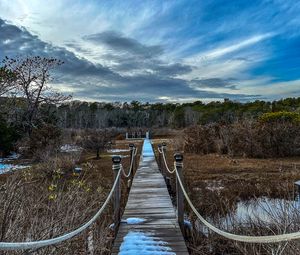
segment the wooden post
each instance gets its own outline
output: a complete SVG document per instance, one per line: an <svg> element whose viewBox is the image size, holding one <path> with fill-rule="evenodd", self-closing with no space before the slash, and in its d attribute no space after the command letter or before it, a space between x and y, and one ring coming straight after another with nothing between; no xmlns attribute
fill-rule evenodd
<svg viewBox="0 0 300 255"><path fill-rule="evenodd" d="M160 152L158 154L158 164L160 172L162 173L162 156ZM162 149L162 145L160 144L158 144L158 150L161 151Z"/></svg>
<svg viewBox="0 0 300 255"><path fill-rule="evenodd" d="M299 180L294 183L297 188L298 193L297 194L296 200L299 202L300 200L300 180Z"/></svg>
<svg viewBox="0 0 300 255"><path fill-rule="evenodd" d="M165 167L166 169L165 164L163 161L162 166L162 173L166 181L166 170ZM164 141L162 144L162 150L165 155L166 155L166 151L167 145Z"/></svg>
<svg viewBox="0 0 300 255"><path fill-rule="evenodd" d="M137 159L138 159L138 155L137 157L138 153L138 151L136 151L136 155L134 158L134 168L135 170L133 176L133 178L138 168L139 163ZM138 149L136 145L135 145L134 149L135 147L135 151L136 150Z"/></svg>
<svg viewBox="0 0 300 255"><path fill-rule="evenodd" d="M131 185L133 178L135 169L134 160L135 162L135 157L133 156L135 147L136 146L132 143L129 144L130 152L130 167L132 163L132 169L133 167L131 175L128 180L127 187L129 189Z"/></svg>
<svg viewBox="0 0 300 255"><path fill-rule="evenodd" d="M130 163L131 165L132 155L134 152L135 145L132 143L129 144L130 154Z"/></svg>
<svg viewBox="0 0 300 255"><path fill-rule="evenodd" d="M116 231L119 225L120 221L120 208L121 190L121 183L120 179L122 178L118 178L116 187L114 193L114 230ZM121 157L119 156L113 156L112 159L113 164L112 168L114 172L114 179L116 180L117 177L121 166Z"/></svg>
<svg viewBox="0 0 300 255"><path fill-rule="evenodd" d="M178 177L176 177L176 189L177 207L177 219L182 232L182 233L186 233L184 231L184 196L178 180ZM176 166L179 178L183 183L183 172L182 174L183 168L183 155L180 153L176 153L174 156Z"/></svg>

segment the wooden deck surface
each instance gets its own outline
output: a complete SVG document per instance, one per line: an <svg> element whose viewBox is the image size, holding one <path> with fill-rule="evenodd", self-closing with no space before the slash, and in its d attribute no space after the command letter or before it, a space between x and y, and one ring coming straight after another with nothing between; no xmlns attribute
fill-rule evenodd
<svg viewBox="0 0 300 255"><path fill-rule="evenodd" d="M145 140L144 149L142 158L140 164L133 181L125 211L122 217L122 221L113 247L112 254L129 255L141 254L150 255L171 255L176 254L183 255L187 255L188 253L182 234L176 219L176 215L162 174L160 173L151 148L152 154L149 150L149 141Z"/></svg>

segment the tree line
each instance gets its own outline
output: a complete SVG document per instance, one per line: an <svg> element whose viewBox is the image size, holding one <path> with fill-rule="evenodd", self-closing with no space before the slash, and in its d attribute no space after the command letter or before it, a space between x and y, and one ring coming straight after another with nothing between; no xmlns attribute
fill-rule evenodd
<svg viewBox="0 0 300 255"><path fill-rule="evenodd" d="M201 101L197 101L190 103L145 103L137 101L127 102L85 102L76 100L70 101L71 97L53 91L49 84L52 79L51 73L55 68L59 68L64 63L57 59L35 56L37 57L18 58L14 59L6 57L2 62L0 69L0 151L9 151L16 142L21 140L33 148L39 144L44 147L50 141L55 145L64 129L82 129L87 130L121 128L125 129L144 128L184 128L196 125L203 125L214 123L232 124L237 121L248 120L256 120L265 113L288 112L300 113L300 98L288 98L271 102L259 100L243 103L226 99L219 101L214 101L206 104Z"/></svg>
<svg viewBox="0 0 300 255"><path fill-rule="evenodd" d="M189 103L180 104L174 103L143 103L136 101L129 103L122 103L118 102L114 103L92 103L76 101L65 103L55 108L56 115L60 122L59 125L64 128L77 128L81 129L88 128L97 128L120 127L128 128L137 127L157 128L161 127L182 128L197 124L205 124L217 122L228 123L232 123L237 120L246 119L255 119L265 113L282 111L291 112L300 112L300 97L298 98L288 98L272 102L266 101L258 101L243 103L233 101L226 99L222 102L212 102L205 104L200 101Z"/></svg>

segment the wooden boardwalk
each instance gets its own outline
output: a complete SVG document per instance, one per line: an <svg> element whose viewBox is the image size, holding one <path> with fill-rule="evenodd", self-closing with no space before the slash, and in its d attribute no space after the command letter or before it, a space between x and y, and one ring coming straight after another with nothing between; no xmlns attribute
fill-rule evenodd
<svg viewBox="0 0 300 255"><path fill-rule="evenodd" d="M188 255L188 253L182 234L176 219L176 215L163 177L158 168L151 145L149 140L145 140L143 150L143 157L141 158L139 167L135 175L130 192L127 204L125 209L117 236L114 243L112 254L129 255L133 255L137 254L144 255L171 255L175 254L184 255Z"/></svg>

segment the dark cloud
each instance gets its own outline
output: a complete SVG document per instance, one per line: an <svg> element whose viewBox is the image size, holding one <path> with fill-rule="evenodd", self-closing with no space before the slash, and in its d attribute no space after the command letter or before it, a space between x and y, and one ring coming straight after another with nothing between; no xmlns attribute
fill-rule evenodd
<svg viewBox="0 0 300 255"><path fill-rule="evenodd" d="M73 53L61 47L56 47L48 43L41 41L38 37L31 34L25 28L21 28L7 23L0 19L0 58L4 58L6 56L12 57L21 56L33 56L37 55L42 56L46 56L59 59L65 63L59 70L65 75L72 75L76 74L76 76L85 75L108 75L113 76L114 74L110 69L102 66L98 64L96 65L84 59L79 58Z"/></svg>
<svg viewBox="0 0 300 255"><path fill-rule="evenodd" d="M169 76L180 75L188 73L192 71L192 70L191 66L185 65L178 63L174 63L176 64L169 64L165 65L161 64L162 65L158 65L153 69L156 71L161 75Z"/></svg>
<svg viewBox="0 0 300 255"><path fill-rule="evenodd" d="M112 67L114 71L121 72L129 72L137 70L143 70L150 73L154 73L158 76L167 77L185 74L191 72L192 70L191 66L186 65L178 63L166 63L156 58L147 59L129 54L120 54L118 55L116 51L113 55L112 53L103 55L101 57L107 60L112 60L117 64Z"/></svg>
<svg viewBox="0 0 300 255"><path fill-rule="evenodd" d="M120 80L113 86L104 87L100 84L96 83L93 81L86 81L76 87L76 95L83 98L90 98L96 100L99 98L106 100L115 101L116 99L122 101L128 101L137 100L153 102L154 101L165 101L160 97L183 98L220 98L218 99L229 98L235 100L246 101L255 99L260 97L257 95L234 94L224 93L219 93L201 90L192 88L187 81L181 79L167 78L161 78L154 75L147 75L126 76L122 76Z"/></svg>
<svg viewBox="0 0 300 255"><path fill-rule="evenodd" d="M236 89L236 85L232 84L234 83L232 82L236 80L231 78L230 79L214 78L211 78L207 79L195 79L191 80L191 84L199 88L226 88L234 90Z"/></svg>
<svg viewBox="0 0 300 255"><path fill-rule="evenodd" d="M233 86L220 79L195 80L191 83L185 80L177 78L177 75L189 73L192 70L190 66L177 63L171 63L163 62L159 57L163 49L159 46L146 46L133 39L123 37L116 33L110 32L94 35L86 36L85 39L99 43L103 43L110 46L111 50L109 55L102 55L102 57L117 63L109 68L99 64L95 64L83 58L80 58L66 48L53 46L54 45L42 41L37 37L28 32L25 28L20 28L10 24L0 19L0 58L9 57L37 55L41 56L57 58L65 62L55 74L55 86L62 84L67 87L71 87L74 91L74 97L88 98L94 100L127 101L135 100L146 101L162 101L161 97L182 98L226 98L245 100L250 97L248 95L238 94L229 94L210 92L199 89L204 84L211 87L222 87L234 88ZM85 49L78 43L72 41L66 42L67 46L84 53ZM193 86L198 82L201 86Z"/></svg>
<svg viewBox="0 0 300 255"><path fill-rule="evenodd" d="M104 44L112 50L112 53L106 55L100 56L109 60L113 60L118 64L113 68L117 71L147 70L157 75L164 76L172 76L179 75L187 73L191 71L191 66L185 65L178 63L171 64L165 63L158 58L163 52L162 47L158 45L154 46L149 46L142 44L136 40L122 35L116 32L112 31L106 31L106 32L84 36L83 39L90 41L97 44Z"/></svg>
<svg viewBox="0 0 300 255"><path fill-rule="evenodd" d="M125 37L122 35L116 32L112 31L106 31L106 32L89 35L83 37L83 39L91 42L103 44L113 49L120 51L128 52L135 55L138 55L149 58L157 56L163 53L163 51L162 47L158 45L152 46L147 46L142 44L136 40L131 38Z"/></svg>
<svg viewBox="0 0 300 255"><path fill-rule="evenodd" d="M66 42L65 45L66 46L73 49L77 52L83 53L84 54L88 56L93 56L92 50L91 52L90 50L83 48L79 43L72 41L68 41L70 42Z"/></svg>
<svg viewBox="0 0 300 255"><path fill-rule="evenodd" d="M112 31L108 31L102 33L94 34L83 37L84 40L90 41L96 44L103 44L110 49L110 53L101 55L101 58L112 61L116 63L113 67L114 70L118 72L127 72L139 70L150 73L154 73L159 76L165 77L166 76L173 76L185 74L192 71L192 67L178 63L165 63L159 58L163 52L162 47L158 45L154 46L149 46L142 44L136 40L122 35L116 32Z"/></svg>

